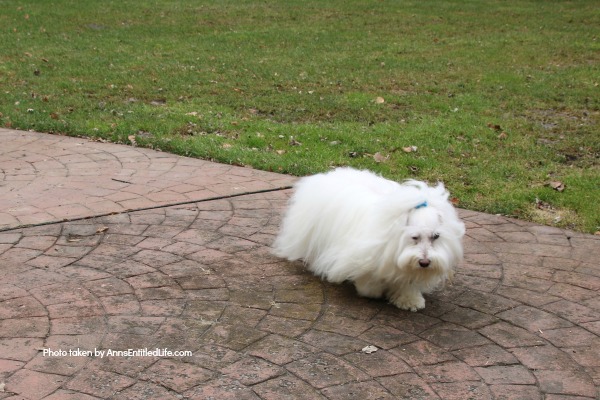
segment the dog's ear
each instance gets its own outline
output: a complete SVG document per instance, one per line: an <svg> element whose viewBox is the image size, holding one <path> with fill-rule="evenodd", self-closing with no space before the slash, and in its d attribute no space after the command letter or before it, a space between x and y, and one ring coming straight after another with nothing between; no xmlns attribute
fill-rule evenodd
<svg viewBox="0 0 600 400"><path fill-rule="evenodd" d="M463 237L466 231L466 229L464 223L459 219L455 216L456 217L447 217L444 225L452 232L452 234L459 238Z"/></svg>

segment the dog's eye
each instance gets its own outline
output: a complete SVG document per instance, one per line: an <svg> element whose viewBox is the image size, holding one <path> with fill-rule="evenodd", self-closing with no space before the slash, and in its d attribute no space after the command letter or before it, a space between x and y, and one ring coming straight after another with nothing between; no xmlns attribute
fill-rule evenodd
<svg viewBox="0 0 600 400"><path fill-rule="evenodd" d="M418 235L414 235L411 237L413 241L418 241L420 238L420 236Z"/></svg>
<svg viewBox="0 0 600 400"><path fill-rule="evenodd" d="M434 233L432 236L432 240L435 240L439 238L440 236L440 234L438 233Z"/></svg>

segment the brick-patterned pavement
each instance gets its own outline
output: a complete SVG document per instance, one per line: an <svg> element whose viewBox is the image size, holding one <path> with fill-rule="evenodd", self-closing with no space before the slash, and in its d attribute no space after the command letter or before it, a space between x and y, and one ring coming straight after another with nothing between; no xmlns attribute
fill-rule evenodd
<svg viewBox="0 0 600 400"><path fill-rule="evenodd" d="M383 302L358 298L350 285L327 285L303 270L301 263L288 263L268 253L290 191L282 188L294 182L291 177L179 157L149 150L64 137L0 129L0 399L396 399L598 399L600 390L600 238L461 209L467 228L464 260L452 286L427 297L427 309L417 313L403 312ZM184 356L69 355L69 350L99 351L155 348L191 352ZM367 346L375 346L375 352L362 351Z"/></svg>
<svg viewBox="0 0 600 400"><path fill-rule="evenodd" d="M0 129L0 229L51 222L58 222L63 220L188 202L274 189L289 186L293 181L292 177L244 168L240 168L172 155L142 148L96 142L68 137Z"/></svg>

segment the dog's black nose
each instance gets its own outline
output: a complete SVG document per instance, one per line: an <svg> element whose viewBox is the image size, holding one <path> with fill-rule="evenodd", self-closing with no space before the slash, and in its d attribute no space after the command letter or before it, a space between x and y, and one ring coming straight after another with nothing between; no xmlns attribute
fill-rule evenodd
<svg viewBox="0 0 600 400"><path fill-rule="evenodd" d="M430 260L428 259L423 259L419 260L419 265L424 268L428 267L430 264Z"/></svg>

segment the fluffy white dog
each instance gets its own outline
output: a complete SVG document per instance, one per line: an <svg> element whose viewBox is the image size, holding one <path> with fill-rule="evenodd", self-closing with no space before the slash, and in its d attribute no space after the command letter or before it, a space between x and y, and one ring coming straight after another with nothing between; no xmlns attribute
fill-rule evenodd
<svg viewBox="0 0 600 400"><path fill-rule="evenodd" d="M279 234L274 244L274 254L291 261L302 259L314 273L331 282L352 281L361 296L376 298L386 296L397 308L414 311L426 307L422 293L430 293L453 277L453 268L461 261L463 253L462 240L466 229L448 199L449 194L441 183L433 188L421 181L409 180L401 184L383 178L369 171L360 171L349 168L339 168L331 172L307 177L298 180Z"/></svg>

